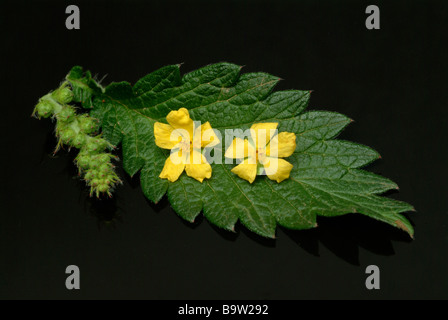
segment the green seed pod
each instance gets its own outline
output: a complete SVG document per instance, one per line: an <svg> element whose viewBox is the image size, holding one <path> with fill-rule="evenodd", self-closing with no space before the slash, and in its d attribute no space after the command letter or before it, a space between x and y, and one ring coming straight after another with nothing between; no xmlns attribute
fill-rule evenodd
<svg viewBox="0 0 448 320"><path fill-rule="evenodd" d="M75 109L74 111L73 107L67 106L63 106L59 113L57 115L58 120L69 122L73 120L75 116Z"/></svg>
<svg viewBox="0 0 448 320"><path fill-rule="evenodd" d="M89 181L93 179L93 174L91 172L87 172L84 176L84 180Z"/></svg>
<svg viewBox="0 0 448 320"><path fill-rule="evenodd" d="M86 136L82 133L78 133L73 139L71 142L71 145L77 148L81 148L84 144L86 141Z"/></svg>
<svg viewBox="0 0 448 320"><path fill-rule="evenodd" d="M103 174L108 174L111 169L110 165L105 163L100 166L99 165L98 171Z"/></svg>
<svg viewBox="0 0 448 320"><path fill-rule="evenodd" d="M91 170L91 171L95 178L98 178L99 177L99 173L98 170L94 169Z"/></svg>
<svg viewBox="0 0 448 320"><path fill-rule="evenodd" d="M50 102L43 100L36 105L35 111L37 111L38 116L41 117L48 118L54 111L54 109Z"/></svg>
<svg viewBox="0 0 448 320"><path fill-rule="evenodd" d="M97 129L97 121L90 117L86 116L83 116L78 119L79 123L80 130L87 134L89 134L95 132Z"/></svg>
<svg viewBox="0 0 448 320"><path fill-rule="evenodd" d="M87 151L90 152L102 152L108 145L108 143L103 139L90 139L86 144Z"/></svg>
<svg viewBox="0 0 448 320"><path fill-rule="evenodd" d="M109 163L110 159L111 159L112 155L107 153L102 153L104 154L99 154L97 157L98 161L102 163Z"/></svg>
<svg viewBox="0 0 448 320"><path fill-rule="evenodd" d="M63 122L57 121L56 128L56 134L59 135L61 134L61 132L68 128L70 128L70 126L65 122Z"/></svg>
<svg viewBox="0 0 448 320"><path fill-rule="evenodd" d="M90 185L95 186L96 186L102 181L99 179L95 178L90 181Z"/></svg>
<svg viewBox="0 0 448 320"><path fill-rule="evenodd" d="M95 170L90 170L85 174L84 178L85 180L90 181L94 179L97 179L97 171Z"/></svg>
<svg viewBox="0 0 448 320"><path fill-rule="evenodd" d="M108 191L109 190L109 186L106 184L102 183L100 184L96 187L97 191L102 192L100 193L104 193Z"/></svg>
<svg viewBox="0 0 448 320"><path fill-rule="evenodd" d="M77 165L82 169L88 169L90 166L91 157L89 155L79 154L76 159Z"/></svg>
<svg viewBox="0 0 448 320"><path fill-rule="evenodd" d="M96 158L97 159L92 159L91 162L91 167L96 169L97 171L98 169L98 174L100 174L99 168L101 167L103 163L102 163Z"/></svg>
<svg viewBox="0 0 448 320"><path fill-rule="evenodd" d="M98 147L96 141L92 139L88 139L88 140L85 145L85 147L87 151L88 152L92 152L96 151Z"/></svg>
<svg viewBox="0 0 448 320"><path fill-rule="evenodd" d="M101 138L97 138L96 140L96 144L97 142L99 146L101 148L106 148L109 144L106 140Z"/></svg>
<svg viewBox="0 0 448 320"><path fill-rule="evenodd" d="M65 144L69 144L71 140L75 139L76 133L73 129L69 128L65 128L59 132L61 142Z"/></svg>
<svg viewBox="0 0 448 320"><path fill-rule="evenodd" d="M62 104L66 104L71 102L73 99L73 92L67 87L61 87L52 93L52 97L57 101Z"/></svg>

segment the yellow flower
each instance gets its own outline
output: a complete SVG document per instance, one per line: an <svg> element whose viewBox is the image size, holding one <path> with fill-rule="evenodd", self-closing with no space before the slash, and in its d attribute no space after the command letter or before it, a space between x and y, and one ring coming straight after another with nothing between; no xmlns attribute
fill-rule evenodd
<svg viewBox="0 0 448 320"><path fill-rule="evenodd" d="M219 139L213 132L210 123L207 122L195 128L195 125L186 108L181 108L177 111L171 111L166 117L168 124L157 122L154 125L154 130L155 142L158 147L166 149L171 149L171 155L166 159L164 167L159 177L163 179L167 179L172 182L176 181L185 169L187 175L201 182L206 178L211 178L212 168L201 152L201 148L206 146L210 147L219 143Z"/></svg>
<svg viewBox="0 0 448 320"><path fill-rule="evenodd" d="M251 126L249 139L235 138L230 146L226 151L225 158L244 159L240 164L234 167L231 171L240 177L252 183L255 179L257 174L266 174L269 179L277 181L279 183L285 179L289 178L293 165L282 158L291 156L295 150L296 146L296 134L288 132L282 132L276 135L278 123L259 123Z"/></svg>

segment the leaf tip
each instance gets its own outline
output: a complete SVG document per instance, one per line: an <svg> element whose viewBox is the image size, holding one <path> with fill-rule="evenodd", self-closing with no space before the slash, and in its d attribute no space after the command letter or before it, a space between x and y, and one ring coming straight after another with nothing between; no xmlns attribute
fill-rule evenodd
<svg viewBox="0 0 448 320"><path fill-rule="evenodd" d="M398 220L397 220L393 222L395 223L395 225L400 229L408 233L411 238L414 239L414 232L407 227L402 221Z"/></svg>

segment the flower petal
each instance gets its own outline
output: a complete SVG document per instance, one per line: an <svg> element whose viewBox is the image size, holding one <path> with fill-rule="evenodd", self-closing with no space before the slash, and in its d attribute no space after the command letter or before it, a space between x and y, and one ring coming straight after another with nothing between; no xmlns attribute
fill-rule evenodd
<svg viewBox="0 0 448 320"><path fill-rule="evenodd" d="M182 151L179 151L171 153L170 157L167 158L163 169L159 176L159 177L163 179L167 179L171 182L173 182L177 180L182 173L185 167L185 157L186 156L182 155Z"/></svg>
<svg viewBox="0 0 448 320"><path fill-rule="evenodd" d="M190 117L188 110L185 108L180 108L179 110L175 111L174 110L169 113L166 118L169 124L175 129L183 129L178 131L185 139L188 138L191 142L191 140L193 136L193 121ZM182 131L183 130L184 130L188 132L189 136L185 137Z"/></svg>
<svg viewBox="0 0 448 320"><path fill-rule="evenodd" d="M255 163L250 163L256 161L250 161L249 162L250 158L246 159L241 163L233 168L231 171L232 172L237 175L241 178L246 180L250 182L251 183L255 180L257 172L257 164Z"/></svg>
<svg viewBox="0 0 448 320"><path fill-rule="evenodd" d="M167 124L156 122L154 125L154 130L155 142L158 147L166 149L171 149L175 147L181 140L182 138L179 134L173 127Z"/></svg>
<svg viewBox="0 0 448 320"><path fill-rule="evenodd" d="M284 180L288 178L293 167L293 165L287 161L283 159L273 158L268 158L268 160L264 165L265 172L269 179L277 181L279 183Z"/></svg>
<svg viewBox="0 0 448 320"><path fill-rule="evenodd" d="M198 149L202 147L212 147L218 144L219 144L220 141L218 137L212 128L209 122L207 122L196 128L194 133L193 142L193 147Z"/></svg>
<svg viewBox="0 0 448 320"><path fill-rule="evenodd" d="M234 138L231 145L227 149L225 153L225 157L230 158L239 159L246 158L250 156L255 157L255 151L256 151L252 145L248 143L247 139L244 140L240 138Z"/></svg>
<svg viewBox="0 0 448 320"><path fill-rule="evenodd" d="M258 148L264 148L269 142L272 137L276 132L277 126L278 128L278 123L256 123L251 126L250 130L252 139L257 147Z"/></svg>
<svg viewBox="0 0 448 320"><path fill-rule="evenodd" d="M209 122L207 122L201 126L201 135L202 133L201 141L202 139L201 146L204 147L211 147L215 146L220 143L220 139L212 128Z"/></svg>
<svg viewBox="0 0 448 320"><path fill-rule="evenodd" d="M197 180L202 183L205 178L211 178L212 169L210 165L205 158L199 151L194 150L190 155L190 160L188 164L186 164L186 171L187 175Z"/></svg>
<svg viewBox="0 0 448 320"><path fill-rule="evenodd" d="M296 148L296 136L294 133L286 132L282 132L272 138L270 143L266 149L266 155L274 157L287 157L291 156L294 152Z"/></svg>

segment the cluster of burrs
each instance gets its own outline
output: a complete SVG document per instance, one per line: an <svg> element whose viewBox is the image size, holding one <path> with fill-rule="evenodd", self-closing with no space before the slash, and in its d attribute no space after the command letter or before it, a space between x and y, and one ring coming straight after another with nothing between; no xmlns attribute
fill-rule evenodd
<svg viewBox="0 0 448 320"><path fill-rule="evenodd" d="M56 135L58 139L58 143L55 152L64 145L77 148L80 150L75 160L78 167L80 175L84 175L84 179L90 187L90 196L95 194L98 198L102 194L107 194L110 196L113 189L121 181L115 172L112 160L117 160L117 157L106 151L114 149L113 145L96 133L98 129L98 121L86 114L77 114L74 106L68 104L73 101L73 93L68 82L64 82L58 89L40 98L33 112L34 116L46 118L51 117L56 120Z"/></svg>

